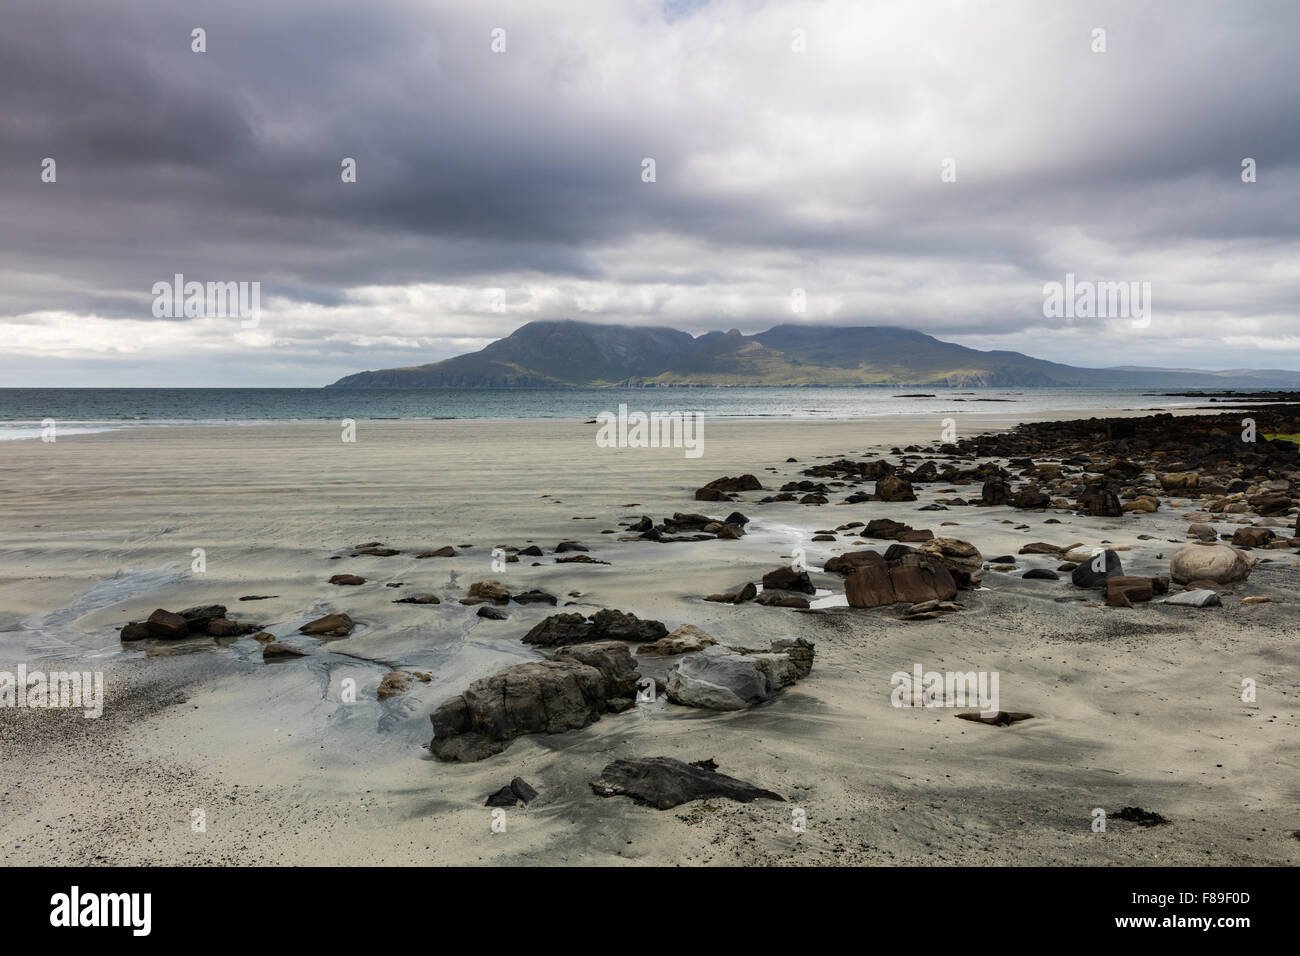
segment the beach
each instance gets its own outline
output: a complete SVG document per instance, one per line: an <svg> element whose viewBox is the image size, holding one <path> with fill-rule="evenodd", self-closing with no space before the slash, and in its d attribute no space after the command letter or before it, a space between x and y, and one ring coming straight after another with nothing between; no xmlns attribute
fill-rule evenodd
<svg viewBox="0 0 1300 956"><path fill-rule="evenodd" d="M815 532L885 517L973 543L986 559L1041 541L1118 549L1127 575L1166 575L1198 506L1169 495L1156 512L1092 518L1063 508L961 507L921 512L952 486L918 483L915 501L757 502L772 491L739 492L731 502L695 501L695 490L722 476L755 475L767 490L805 479L805 468L843 458L899 460L891 448L940 442L940 420L708 421L700 458L676 448L599 448L584 421L504 420L358 423L355 442L342 442L338 423L139 428L4 444L0 460L0 664L102 670L107 694L102 718L85 719L79 711L0 708L0 735L7 771L0 793L0 835L7 864L650 865L1278 865L1300 860L1296 741L1300 679L1292 622L1297 558L1276 548L1213 609L1147 603L1119 609L1074 593L1069 583L985 570L980 589L957 592L965 610L918 621L818 600L822 613L702 600L759 579L803 549L821 598L845 591L821 566L835 554L887 545L844 531L814 543ZM657 699L564 733L520 735L498 754L472 763L440 762L429 751L431 711L481 677L543 655L519 639L550 614L616 608L674 628L691 623L726 645L755 649L794 637L816 645L812 672L760 705L722 712ZM594 794L590 785L615 758L714 759L720 771L783 795L785 801L707 799L664 810ZM1007 728L958 719L951 707L893 707L891 675L924 670L997 672L1002 709L1034 715ZM252 636L123 643L117 630L154 612L210 604L297 647L307 655L269 663ZM690 511L721 517L735 510L749 518L743 537L666 543L634 539L626 524ZM556 595L560 606L511 604L499 621L458 602L482 579ZM517 776L529 781L538 798L505 811L502 833L484 799ZM320 643L297 633L303 622L342 611L358 624L347 638ZM1098 832L1094 810L1153 809L1169 821L1153 828L1115 819ZM375 695L383 675L398 668L430 676L385 701ZM1010 412L958 423L960 434L1009 428L1022 418ZM534 546L544 555L494 567L493 548ZM580 542L595 563L555 563L557 543ZM1057 567L1061 556L1018 555L1018 570ZM394 604L413 592L437 594L440 604ZM1219 528L1270 519L1232 513ZM343 572L365 578L357 587L327 583ZM372 542L401 553L353 556ZM1256 701L1242 701L1243 678L1254 681ZM342 700L346 680L356 681L356 702ZM451 545L454 557L415 557Z"/></svg>

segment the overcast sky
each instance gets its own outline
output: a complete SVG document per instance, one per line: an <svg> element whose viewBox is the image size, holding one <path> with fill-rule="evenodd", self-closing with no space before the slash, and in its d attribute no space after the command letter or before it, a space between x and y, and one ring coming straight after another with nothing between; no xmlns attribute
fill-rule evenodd
<svg viewBox="0 0 1300 956"><path fill-rule="evenodd" d="M808 2L418 2L414 0L47 0L6 3L0 35L0 385L320 385L357 370L419 364L476 349L531 319L552 318L755 332L783 322L903 325L978 348L1012 349L1071 364L1300 368L1300 4L1293 2ZM1152 321L1043 318L1044 285L1069 273L1082 280L1151 282ZM244 329L238 317L155 318L153 285L180 273L190 280L261 282L259 325ZM342 182L341 162L356 159L357 182ZM791 311L794 288L806 290L806 313ZM1244 158L1256 160L1257 182L1242 182ZM192 30L206 30L206 52L192 52ZM45 158L55 159L55 183L41 180ZM655 182L643 182L644 159L655 160Z"/></svg>

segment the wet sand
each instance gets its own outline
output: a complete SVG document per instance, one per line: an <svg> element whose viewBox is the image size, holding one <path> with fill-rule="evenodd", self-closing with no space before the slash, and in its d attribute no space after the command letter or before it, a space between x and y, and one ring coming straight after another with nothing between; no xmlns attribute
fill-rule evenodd
<svg viewBox="0 0 1300 956"><path fill-rule="evenodd" d="M1300 659L1294 648L1295 554L1276 550L1214 610L1056 601L1071 585L986 571L983 590L959 595L968 610L933 621L901 623L888 609L813 614L700 600L762 576L802 546L815 567L857 539L814 545L812 531L883 516L971 541L989 558L1037 541L1121 544L1128 573L1165 574L1192 507L1112 520L984 507L920 513L942 486L918 486L918 502L804 505L692 501L694 489L719 476L750 472L774 489L822 457L881 457L892 446L938 440L939 421L708 422L704 456L690 460L678 449L598 449L592 424L550 421L359 424L356 444L341 443L337 425L133 429L0 447L0 666L68 664L104 670L110 699L98 721L70 712L0 709L5 778L0 787L0 833L9 863L652 864L1284 864L1300 859L1296 739ZM476 678L538 654L518 638L554 609L510 606L508 621L485 620L457 602L473 581L496 577L514 591L540 587L585 612L611 606L675 626L692 622L725 643L754 647L790 635L817 643L812 675L752 710L714 714L657 701L564 735L520 737L502 754L469 766L436 762L427 751L430 710ZM704 801L663 812L593 795L587 785L616 756L714 757L722 771L786 795L788 803ZM1033 712L1036 719L1002 729L956 720L952 709L891 707L892 673L925 669L998 671L1003 709ZM252 638L121 645L115 629L152 612L217 602L308 651L310 656L267 665ZM735 509L752 519L743 539L669 544L617 541L620 520ZM540 791L528 809L508 810L506 833L493 833L485 797L519 774ZM342 610L361 624L349 639L323 644L295 634L301 622ZM1116 821L1094 834L1091 811L1134 805L1161 812L1171 823L1151 830ZM380 703L374 689L392 666L432 672L432 682ZM536 544L546 555L492 570L492 546ZM580 540L602 564L554 565L554 546ZM395 557L350 557L351 547L372 540L403 551ZM435 592L439 606L392 604L400 594ZM329 586L332 573L364 575L361 587ZM1060 558L1021 556L1018 568L1055 567ZM1257 680L1258 703L1240 701L1242 677ZM458 548L455 558L413 558L445 544ZM357 680L357 703L341 702L344 679ZM793 808L806 810L807 833L792 832ZM843 592L838 575L813 574L817 584ZM192 573L193 548L204 549L207 570ZM957 420L962 435L998 424ZM192 830L193 809L205 811L206 833ZM1244 595L1271 596L1271 604L1242 605Z"/></svg>

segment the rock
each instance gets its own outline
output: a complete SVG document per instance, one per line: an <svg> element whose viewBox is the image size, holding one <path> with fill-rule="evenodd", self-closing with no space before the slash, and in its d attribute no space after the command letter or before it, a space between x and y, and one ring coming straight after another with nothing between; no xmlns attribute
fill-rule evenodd
<svg viewBox="0 0 1300 956"><path fill-rule="evenodd" d="M412 675L399 670L388 672L382 679L377 690L377 696L379 700L385 700L389 698L406 692L411 687Z"/></svg>
<svg viewBox="0 0 1300 956"><path fill-rule="evenodd" d="M1116 495L1111 491L1104 489L1091 489L1078 496L1077 509L1090 516L1099 517L1120 517L1124 512Z"/></svg>
<svg viewBox="0 0 1300 956"><path fill-rule="evenodd" d="M121 628L119 635L120 640L126 642L134 641L148 638L152 635L146 623L142 622L129 622Z"/></svg>
<svg viewBox="0 0 1300 956"><path fill-rule="evenodd" d="M1159 500L1153 496L1149 495L1138 495L1130 501L1125 503L1122 507L1123 513L1154 513L1158 511L1159 507Z"/></svg>
<svg viewBox="0 0 1300 956"><path fill-rule="evenodd" d="M1216 542L1218 538L1218 534L1213 526L1205 523L1193 523L1188 527L1187 532L1188 537L1194 538L1206 542Z"/></svg>
<svg viewBox="0 0 1300 956"><path fill-rule="evenodd" d="M724 523L742 527L749 523L749 519L740 512L733 512L724 519Z"/></svg>
<svg viewBox="0 0 1300 956"><path fill-rule="evenodd" d="M279 658L298 657L307 656L305 652L279 642L264 643L263 650L263 656L264 660Z"/></svg>
<svg viewBox="0 0 1300 956"><path fill-rule="evenodd" d="M361 585L365 583L365 578L351 574L338 574L332 576L328 582L333 585L346 586L350 586Z"/></svg>
<svg viewBox="0 0 1300 956"><path fill-rule="evenodd" d="M1249 605L1268 603L1272 603L1272 598L1265 596L1248 596L1242 599L1242 603Z"/></svg>
<svg viewBox="0 0 1300 956"><path fill-rule="evenodd" d="M1130 822L1134 822L1143 827L1151 827L1167 823L1169 821L1157 812L1145 810L1139 807L1125 807L1113 813L1110 818L1114 820L1120 820Z"/></svg>
<svg viewBox="0 0 1300 956"><path fill-rule="evenodd" d="M777 591L766 591L758 596L756 602L762 606L801 609L807 609L811 606L806 598L796 595L792 595Z"/></svg>
<svg viewBox="0 0 1300 956"><path fill-rule="evenodd" d="M151 613L145 624L150 637L164 639L177 639L187 636L189 632L189 622L181 615L160 608Z"/></svg>
<svg viewBox="0 0 1300 956"><path fill-rule="evenodd" d="M494 620L506 620L509 616L507 612L495 606L489 605L481 605L477 611L477 616L482 618Z"/></svg>
<svg viewBox="0 0 1300 956"><path fill-rule="evenodd" d="M869 608L903 602L914 604L929 600L950 600L956 596L956 585L951 574L942 562L930 555L918 553L905 555L897 561L889 561L873 552L867 553L875 555L875 559L860 566L849 575L845 583L847 600L852 607Z"/></svg>
<svg viewBox="0 0 1300 956"><path fill-rule="evenodd" d="M719 710L739 710L771 698L781 689L807 675L812 665L813 646L800 638L791 641L777 642L766 652L741 652L734 649L715 645L677 663L668 674L666 688L668 699L677 704Z"/></svg>
<svg viewBox="0 0 1300 956"><path fill-rule="evenodd" d="M939 561L956 577L956 573L964 571L968 576L979 571L983 561L982 555L975 546L964 540L948 537L937 537L920 545L920 553L929 555Z"/></svg>
<svg viewBox="0 0 1300 956"><path fill-rule="evenodd" d="M1065 550L1063 547L1043 542L1033 542L1022 547L1018 553L1022 555L1027 554L1042 554L1063 555Z"/></svg>
<svg viewBox="0 0 1300 956"><path fill-rule="evenodd" d="M999 711L992 715L986 716L979 712L955 714L957 718L998 726L1009 726L1013 723L1029 719L1033 719L1034 715L1028 713Z"/></svg>
<svg viewBox="0 0 1300 956"><path fill-rule="evenodd" d="M591 549L577 542L571 541L565 541L558 543L553 553L587 552Z"/></svg>
<svg viewBox="0 0 1300 956"><path fill-rule="evenodd" d="M1176 551L1170 560L1170 575L1174 581L1183 584L1191 581L1202 580L1223 584L1244 580L1248 577L1256 561L1254 556L1225 544L1189 544Z"/></svg>
<svg viewBox="0 0 1300 956"><path fill-rule="evenodd" d="M1230 541L1233 546L1245 548L1259 548L1266 547L1276 535L1271 529L1262 527L1244 527L1235 530Z"/></svg>
<svg viewBox="0 0 1300 956"><path fill-rule="evenodd" d="M209 636L218 637L232 637L246 635L260 630L259 625L239 622L224 617L212 618L207 622L205 631ZM190 631L193 633L193 626Z"/></svg>
<svg viewBox="0 0 1300 956"><path fill-rule="evenodd" d="M423 559L437 557L452 557L457 554L452 546L445 546L436 550L422 552L416 555L417 559ZM540 550L536 553L541 554Z"/></svg>
<svg viewBox="0 0 1300 956"><path fill-rule="evenodd" d="M1023 574L1021 579L1027 579L1058 580L1059 576L1057 572L1046 569L1031 569Z"/></svg>
<svg viewBox="0 0 1300 956"><path fill-rule="evenodd" d="M748 803L756 799L785 800L780 795L726 775L667 757L618 759L604 767L599 779L590 782L590 787L597 795L606 797L620 795L627 796L641 804L664 810L698 799L717 797Z"/></svg>
<svg viewBox="0 0 1300 956"><path fill-rule="evenodd" d="M428 604L435 605L440 603L440 600L436 595L425 593L420 593L397 599L391 603Z"/></svg>
<svg viewBox="0 0 1300 956"><path fill-rule="evenodd" d="M308 623L299 628L299 632L303 634L320 637L345 637L351 632L355 625L351 618L346 613L337 613L328 615Z"/></svg>
<svg viewBox="0 0 1300 956"><path fill-rule="evenodd" d="M269 643L275 641L275 636L269 632L265 631L261 631L252 635L253 639L261 643Z"/></svg>
<svg viewBox="0 0 1300 956"><path fill-rule="evenodd" d="M1216 591L1209 589L1197 589L1189 591L1182 591L1167 598L1163 603L1167 605L1195 607L1194 608L1216 607L1221 606L1221 599Z"/></svg>
<svg viewBox="0 0 1300 956"><path fill-rule="evenodd" d="M695 491L694 496L694 500L701 501L731 501L729 494L717 489L704 487Z"/></svg>
<svg viewBox="0 0 1300 956"><path fill-rule="evenodd" d="M226 605L206 605L183 609L179 613L188 623L192 631L203 631L209 621L225 617L227 613Z"/></svg>
<svg viewBox="0 0 1300 956"><path fill-rule="evenodd" d="M471 584L468 593L469 600L476 603L490 601L499 605L505 605L510 600L510 591L497 579L485 579Z"/></svg>
<svg viewBox="0 0 1300 956"><path fill-rule="evenodd" d="M983 485L981 495L981 503L986 506L1003 505L1007 504L1011 498L1011 493L1007 482L1000 479L987 480Z"/></svg>
<svg viewBox="0 0 1300 956"><path fill-rule="evenodd" d="M888 475L877 480L875 487L875 497L879 500L891 502L916 501L916 497L910 482L895 475Z"/></svg>
<svg viewBox="0 0 1300 956"><path fill-rule="evenodd" d="M1189 491L1198 487L1199 481L1199 474L1167 474L1159 476L1159 481L1162 488L1167 491Z"/></svg>
<svg viewBox="0 0 1300 956"><path fill-rule="evenodd" d="M373 547L371 548L366 548L353 552L352 556L354 557L363 555L384 557L397 555L401 553L399 550L379 547Z"/></svg>
<svg viewBox="0 0 1300 956"><path fill-rule="evenodd" d="M1105 581L1109 576L1123 574L1121 561L1117 553L1108 549L1092 555L1080 563L1071 573L1072 582L1077 588L1098 589L1105 587Z"/></svg>
<svg viewBox="0 0 1300 956"><path fill-rule="evenodd" d="M472 683L463 693L442 703L430 716L434 734L429 748L439 760L473 762L503 751L516 736L537 733L559 733L587 726L609 710L611 701L633 697L639 676L625 644L608 642L561 649L555 660L524 662Z"/></svg>
<svg viewBox="0 0 1300 956"><path fill-rule="evenodd" d="M738 492L760 490L764 489L760 482L753 474L746 474L736 477L723 477L710 482L704 487L725 492Z"/></svg>
<svg viewBox="0 0 1300 956"><path fill-rule="evenodd" d="M518 604L545 603L555 607L558 602L557 597L539 589L531 589L531 590L511 595L511 599Z"/></svg>
<svg viewBox="0 0 1300 956"><path fill-rule="evenodd" d="M659 640L639 646L636 651L636 655L657 656L666 656L702 650L718 642L712 637L695 625L685 624Z"/></svg>
<svg viewBox="0 0 1300 956"><path fill-rule="evenodd" d="M1016 492L1012 499L1012 506L1018 509L1031 509L1046 508L1050 503L1050 496L1035 485L1030 485Z"/></svg>
<svg viewBox="0 0 1300 956"><path fill-rule="evenodd" d="M1282 516L1288 513L1292 505L1289 495L1284 493L1266 493L1252 496L1248 498L1251 509L1260 516Z"/></svg>
<svg viewBox="0 0 1300 956"><path fill-rule="evenodd" d="M1110 606L1131 607L1133 603L1149 602L1155 594L1164 594L1167 590L1167 579L1116 574L1105 579L1106 603Z"/></svg>
<svg viewBox="0 0 1300 956"><path fill-rule="evenodd" d="M806 571L794 569L788 566L783 566L765 574L762 579L762 585L765 590L775 590L796 591L809 594L815 594L816 590Z"/></svg>
<svg viewBox="0 0 1300 956"><path fill-rule="evenodd" d="M565 646L594 641L617 641L649 642L656 641L668 634L667 628L660 621L640 620L633 614L611 609L601 609L589 620L576 613L562 613L549 616L529 631L522 639L523 643L544 646Z"/></svg>
<svg viewBox="0 0 1300 956"><path fill-rule="evenodd" d="M848 574L856 568L869 563L880 556L877 552L868 550L864 551L848 552L832 557L825 562L824 571ZM914 549L904 549L910 551Z"/></svg>
<svg viewBox="0 0 1300 956"><path fill-rule="evenodd" d="M527 804L537 797L537 791L520 777L514 777L508 786L503 787L488 797L485 806L496 807L514 807L520 802Z"/></svg>

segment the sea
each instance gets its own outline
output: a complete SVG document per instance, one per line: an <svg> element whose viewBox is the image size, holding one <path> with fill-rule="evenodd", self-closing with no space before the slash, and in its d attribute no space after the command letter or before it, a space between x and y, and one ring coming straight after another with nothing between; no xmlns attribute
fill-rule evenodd
<svg viewBox="0 0 1300 956"><path fill-rule="evenodd" d="M1170 397L1151 389L1056 388L708 387L674 388L575 388L400 389L252 388L0 388L0 440L38 439L47 420L56 421L59 436L141 427L259 425L351 419L359 423L391 421L414 422L454 419L556 419L589 420L624 403L631 412L696 413L707 419L853 420L892 417L905 420L946 416L974 418L1068 410L1157 409L1204 405L1206 397Z"/></svg>

